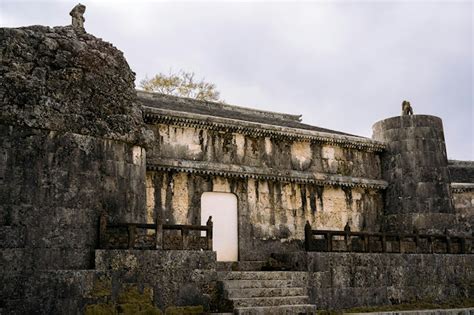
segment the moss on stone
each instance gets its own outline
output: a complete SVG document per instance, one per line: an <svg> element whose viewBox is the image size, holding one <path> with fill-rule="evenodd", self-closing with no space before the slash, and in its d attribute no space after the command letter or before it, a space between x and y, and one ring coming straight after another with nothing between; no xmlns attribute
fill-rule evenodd
<svg viewBox="0 0 474 315"><path fill-rule="evenodd" d="M140 314L141 315L162 315L162 314L161 310L157 308L152 305L146 305L140 304L128 303L126 304L121 304L117 305L117 309L119 314L130 315Z"/></svg>
<svg viewBox="0 0 474 315"><path fill-rule="evenodd" d="M87 305L85 309L85 315L113 315L118 314L114 305L101 303L102 304L97 304Z"/></svg>
<svg viewBox="0 0 474 315"><path fill-rule="evenodd" d="M204 310L203 306L188 306L176 307L172 306L165 309L165 315L179 315L204 314Z"/></svg>
<svg viewBox="0 0 474 315"><path fill-rule="evenodd" d="M233 262L231 265L231 270L234 271L238 271L238 264L237 262Z"/></svg>
<svg viewBox="0 0 474 315"><path fill-rule="evenodd" d="M125 304L121 304L117 305L117 309L119 314L129 315L136 314L140 311L140 305L138 304L131 303L127 303Z"/></svg>
<svg viewBox="0 0 474 315"><path fill-rule="evenodd" d="M103 304L97 304L87 305L85 309L85 315L115 315L119 314L128 315L161 315L163 314L160 309L150 304L135 303L113 304ZM184 313L187 314L197 314L195 313Z"/></svg>
<svg viewBox="0 0 474 315"><path fill-rule="evenodd" d="M119 304L147 304L152 305L153 297L153 290L147 286L143 291L143 293L141 293L136 285L129 285L120 292L117 300Z"/></svg>
<svg viewBox="0 0 474 315"><path fill-rule="evenodd" d="M150 287L145 287L141 293L136 284L125 284L119 292L117 300L117 309L119 314L132 315L130 314L151 315L160 315L162 314L161 310L153 305L153 289Z"/></svg>
<svg viewBox="0 0 474 315"><path fill-rule="evenodd" d="M103 276L95 280L93 284L93 288L90 294L93 297L100 297L111 296L112 292L112 283L111 278L104 276Z"/></svg>
<svg viewBox="0 0 474 315"><path fill-rule="evenodd" d="M141 315L161 315L163 314L160 309L157 308L153 306L149 306L142 309L136 314Z"/></svg>

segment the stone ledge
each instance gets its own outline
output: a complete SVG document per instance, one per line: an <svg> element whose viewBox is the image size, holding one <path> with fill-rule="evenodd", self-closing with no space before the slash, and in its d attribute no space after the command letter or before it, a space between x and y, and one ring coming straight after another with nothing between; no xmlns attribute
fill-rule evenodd
<svg viewBox="0 0 474 315"><path fill-rule="evenodd" d="M249 178L274 181L322 185L331 186L358 187L376 189L385 189L388 185L387 181L352 177L323 173L303 172L291 170L281 171L272 169L264 170L261 168L220 163L169 159L152 159L147 161L147 170L156 171L168 171L172 170L181 172L237 178Z"/></svg>
<svg viewBox="0 0 474 315"><path fill-rule="evenodd" d="M152 124L162 123L185 127L200 128L230 132L234 132L257 137L270 137L280 139L284 139L326 143L352 149L356 149L371 152L381 152L385 150L386 146L384 143L366 138L344 135L334 134L317 131L270 125L227 118L215 117L206 115L191 113L186 113L143 106L144 116L145 123Z"/></svg>

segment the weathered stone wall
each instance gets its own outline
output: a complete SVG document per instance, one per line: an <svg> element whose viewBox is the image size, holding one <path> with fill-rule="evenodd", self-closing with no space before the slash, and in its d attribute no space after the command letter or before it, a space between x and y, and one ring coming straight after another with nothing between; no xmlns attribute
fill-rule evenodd
<svg viewBox="0 0 474 315"><path fill-rule="evenodd" d="M450 228L452 231L459 234L463 234L472 235L474 232L474 184L466 185L452 185L457 187L453 189L453 200L455 213L457 221L455 226Z"/></svg>
<svg viewBox="0 0 474 315"><path fill-rule="evenodd" d="M253 135L217 129L159 123L148 125L155 132L155 139L147 156L148 173L147 178L147 210L148 222L158 215L166 222L196 224L200 223L200 200L203 192L217 191L234 193L238 197L239 237L240 260L253 259L262 259L272 252L301 248L304 237L304 225L307 219L315 228L342 229L348 221L355 230L378 230L380 226L382 206L381 173L379 154L371 150L365 150L321 142L297 140L290 137L274 137ZM325 183L332 182L332 185L315 183L318 179ZM280 177L292 178L286 181ZM236 175L229 178L228 173ZM276 180L268 179L277 176Z"/></svg>
<svg viewBox="0 0 474 315"><path fill-rule="evenodd" d="M387 305L420 301L439 303L459 299L474 299L474 255L401 254L335 253L307 253L307 269L310 273L310 299L321 309L340 309L361 306Z"/></svg>
<svg viewBox="0 0 474 315"><path fill-rule="evenodd" d="M465 161L449 160L448 165L451 181L451 187L453 198L453 203L457 221L454 227L450 228L457 233L470 234L474 233L474 161Z"/></svg>
<svg viewBox="0 0 474 315"><path fill-rule="evenodd" d="M466 190L468 189L464 190L460 190L456 192L453 193L453 197L456 214L458 214L464 216L473 216L474 214L474 189Z"/></svg>
<svg viewBox="0 0 474 315"><path fill-rule="evenodd" d="M334 174L371 179L381 179L380 159L377 153L308 141L292 141L267 137L253 137L241 134L214 130L160 124L148 126L154 131L156 139L148 153L150 161L156 158L212 162L256 167L264 169L275 169L279 171L290 170Z"/></svg>
<svg viewBox="0 0 474 315"><path fill-rule="evenodd" d="M215 253L196 251L156 251L98 250L96 257L96 270L78 270L44 271L28 274L14 270L12 265L0 275L1 284L0 289L0 312L7 314L118 314L136 314L141 311L145 314L160 314L159 310L163 311L170 306L201 305L208 308L217 304L217 294L215 262Z"/></svg>
<svg viewBox="0 0 474 315"><path fill-rule="evenodd" d="M103 211L109 212L112 220L142 221L145 217L145 145L148 136L136 98L134 76L121 52L112 45L84 32L77 32L71 27L55 27L32 26L18 29L0 28L0 224L0 250L3 254L2 265L11 264L20 269L75 269L90 268L93 264L93 252L97 244L98 215Z"/></svg>
<svg viewBox="0 0 474 315"><path fill-rule="evenodd" d="M145 149L122 142L101 139L73 133L0 125L0 144L3 157L0 162L0 250L5 250L13 261L7 262L24 268L47 269L77 269L88 268L92 265L94 249L98 247L98 217L102 211L108 212L112 221L140 222L144 220L145 183Z"/></svg>
<svg viewBox="0 0 474 315"><path fill-rule="evenodd" d="M238 198L239 242L240 260L250 260L263 259L273 252L301 249L304 238L304 226L307 219L314 228L342 230L348 220L355 230L377 231L380 226L383 201L378 190L359 188L344 188L333 186L320 186L309 184L287 183L253 179L242 179L200 175L181 172L149 172L147 176L148 221L152 221L155 216L159 216L164 222L180 224L200 224L201 195L205 192L233 192Z"/></svg>
<svg viewBox="0 0 474 315"><path fill-rule="evenodd" d="M152 287L153 304L164 310L167 306L202 305L208 308L211 304L216 305L217 292L216 253L211 251L169 250L97 250L96 255L96 270L101 271L108 271L118 283L132 283Z"/></svg>
<svg viewBox="0 0 474 315"><path fill-rule="evenodd" d="M389 118L378 122L373 126L373 139L386 142L387 150L382 156L382 171L384 179L389 183L385 197L385 207L386 230L412 232L415 227L420 231L443 232L444 228L454 226L454 213L442 121L438 117L423 115L409 115Z"/></svg>

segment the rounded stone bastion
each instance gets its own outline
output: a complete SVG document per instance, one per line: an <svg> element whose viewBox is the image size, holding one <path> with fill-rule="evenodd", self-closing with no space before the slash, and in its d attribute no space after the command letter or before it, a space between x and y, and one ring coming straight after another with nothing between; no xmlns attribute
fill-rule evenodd
<svg viewBox="0 0 474 315"><path fill-rule="evenodd" d="M148 136L136 98L134 75L121 52L112 45L85 32L77 32L71 27L56 27L32 26L19 28L0 28L0 100L1 104L0 123L0 229L2 240L0 247L9 248L7 260L18 269L84 269L92 266L94 249L98 246L98 230L99 214L107 212L111 221L145 222L145 145Z"/></svg>
<svg viewBox="0 0 474 315"><path fill-rule="evenodd" d="M384 142L387 146L387 150L382 154L382 170L383 178L389 183L385 196L385 208L386 230L411 233L415 228L422 232L442 232L452 224L454 219L446 150L442 121L439 117L425 115L405 115L386 119L373 124L373 139Z"/></svg>

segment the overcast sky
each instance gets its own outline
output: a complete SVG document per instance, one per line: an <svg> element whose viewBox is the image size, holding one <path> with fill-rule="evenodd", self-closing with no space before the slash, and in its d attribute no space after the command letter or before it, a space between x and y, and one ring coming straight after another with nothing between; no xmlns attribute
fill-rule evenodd
<svg viewBox="0 0 474 315"><path fill-rule="evenodd" d="M88 32L110 42L123 51L131 67L136 73L138 82L147 75L181 69L191 71L217 85L223 99L230 104L303 115L303 122L368 137L372 134L371 126L377 121L400 114L402 100L410 100L416 114L429 114L441 117L444 123L448 154L451 159L474 160L473 55L473 5L471 1L358 1L271 2L231 1L210 2L114 1L82 0L87 7L85 27ZM53 26L70 24L69 11L78 1L22 1L0 0L0 25L10 27L38 24Z"/></svg>

